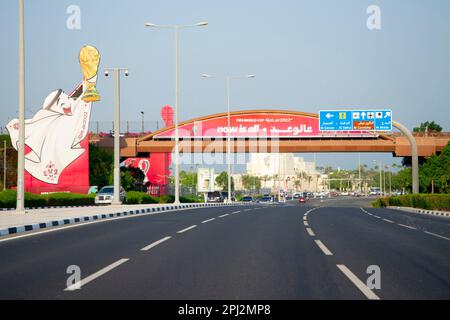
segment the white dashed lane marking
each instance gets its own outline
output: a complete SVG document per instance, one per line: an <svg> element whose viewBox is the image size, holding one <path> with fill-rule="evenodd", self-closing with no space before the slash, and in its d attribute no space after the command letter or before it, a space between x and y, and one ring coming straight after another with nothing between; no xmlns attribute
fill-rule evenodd
<svg viewBox="0 0 450 320"><path fill-rule="evenodd" d="M73 291L81 288L90 282L116 268L129 260L128 258L124 258L119 260L108 266L89 276L79 282L67 287L64 291Z"/></svg>
<svg viewBox="0 0 450 320"><path fill-rule="evenodd" d="M433 235L432 236L436 237L450 241L450 238L448 238L444 236L430 232L426 231L423 232L429 235Z"/></svg>
<svg viewBox="0 0 450 320"><path fill-rule="evenodd" d="M147 251L152 248L172 238L169 236L166 237L161 239L141 249L141 251Z"/></svg>
<svg viewBox="0 0 450 320"><path fill-rule="evenodd" d="M337 266L347 277L368 299L373 300L379 300L380 298L371 290L354 274L344 265L337 265Z"/></svg>
<svg viewBox="0 0 450 320"><path fill-rule="evenodd" d="M202 224L204 224L215 220L215 218L213 218L203 221L202 220Z"/></svg>
<svg viewBox="0 0 450 320"><path fill-rule="evenodd" d="M315 242L325 255L330 256L334 254L319 240L315 240Z"/></svg>
<svg viewBox="0 0 450 320"><path fill-rule="evenodd" d="M181 230L176 233L181 234L197 227L197 225L192 225L194 226L191 226L187 228Z"/></svg>
<svg viewBox="0 0 450 320"><path fill-rule="evenodd" d="M386 219L381 219L384 221L390 223L395 223L393 221Z"/></svg>
<svg viewBox="0 0 450 320"><path fill-rule="evenodd" d="M219 218L223 218L229 216L229 214L226 214L219 216Z"/></svg>
<svg viewBox="0 0 450 320"><path fill-rule="evenodd" d="M417 228L410 226L402 224L397 224L400 226L413 230L417 230Z"/></svg>
<svg viewBox="0 0 450 320"><path fill-rule="evenodd" d="M311 228L306 228L307 231L310 236L314 237L315 235L315 234L312 230Z"/></svg>

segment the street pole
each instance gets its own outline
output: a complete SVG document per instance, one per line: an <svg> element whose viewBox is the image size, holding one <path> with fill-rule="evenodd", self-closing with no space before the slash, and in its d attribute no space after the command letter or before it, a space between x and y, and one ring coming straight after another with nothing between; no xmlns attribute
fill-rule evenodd
<svg viewBox="0 0 450 320"><path fill-rule="evenodd" d="M358 153L358 179L359 191L360 195L362 193L362 189L361 174L361 155L362 154Z"/></svg>
<svg viewBox="0 0 450 320"><path fill-rule="evenodd" d="M391 167L389 167L389 196L392 196L392 174Z"/></svg>
<svg viewBox="0 0 450 320"><path fill-rule="evenodd" d="M16 213L21 214L25 214L25 203L24 198L25 188L24 181L25 159L25 42L24 19L24 0L19 0L18 4L19 10L19 128L18 151L17 183L17 192Z"/></svg>
<svg viewBox="0 0 450 320"><path fill-rule="evenodd" d="M6 189L6 171L7 155L7 151L6 146L7 148L6 140L4 140L4 156L3 163L4 161L3 170L3 191L7 190Z"/></svg>
<svg viewBox="0 0 450 320"><path fill-rule="evenodd" d="M383 196L384 189L382 187L382 163L380 160L380 195Z"/></svg>
<svg viewBox="0 0 450 320"><path fill-rule="evenodd" d="M179 117L179 64L179 30L191 27L198 27L207 26L209 22L201 22L191 25L158 25L151 23L145 23L145 27L156 27L174 29L175 33L175 153L174 159L175 169L175 190L174 194L175 198L174 203L176 205L180 204L179 191Z"/></svg>
<svg viewBox="0 0 450 320"><path fill-rule="evenodd" d="M175 25L175 86L175 160L175 197L174 204L176 205L180 204L179 191L179 131L179 117L178 119L179 113L179 27Z"/></svg>
<svg viewBox="0 0 450 320"><path fill-rule="evenodd" d="M145 112L141 111L142 118L142 122L141 131L142 133L146 132L144 130L144 113Z"/></svg>
<svg viewBox="0 0 450 320"><path fill-rule="evenodd" d="M232 197L231 196L231 143L230 132L231 128L230 123L230 82L231 78L227 76L227 124L228 128L227 141L227 153L228 173L228 197L227 202L231 202Z"/></svg>
<svg viewBox="0 0 450 320"><path fill-rule="evenodd" d="M120 196L120 69L117 69L115 73L115 101L114 106L115 104L114 113L114 199L111 205L121 205Z"/></svg>
<svg viewBox="0 0 450 320"><path fill-rule="evenodd" d="M124 68L109 68L105 70L105 76L108 76L108 71L113 71L115 80L114 107L114 125L113 123L114 131L114 167L113 171L114 183L114 197L112 205L121 205L122 203L120 197L120 184L121 186L120 177L120 81L121 71L125 71L125 76L128 76L128 69Z"/></svg>
<svg viewBox="0 0 450 320"><path fill-rule="evenodd" d="M227 138L227 168L228 182L227 180L228 188L228 193L227 202L232 202L231 189L232 184L231 183L231 173L232 169L231 160L231 80L238 79L242 79L249 78L247 79L255 78L255 75L249 75L245 76L226 76L227 96L227 125L228 129ZM206 74L202 74L202 78L213 78L213 76Z"/></svg>

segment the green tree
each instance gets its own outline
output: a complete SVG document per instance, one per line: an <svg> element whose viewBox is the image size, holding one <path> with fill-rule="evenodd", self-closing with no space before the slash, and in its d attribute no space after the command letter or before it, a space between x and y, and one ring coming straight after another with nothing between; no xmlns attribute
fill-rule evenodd
<svg viewBox="0 0 450 320"><path fill-rule="evenodd" d="M427 159L426 163L421 166L420 171L420 183L421 191L426 192L431 192L433 182L435 187L435 192L445 193L449 193L450 191L450 142L442 151L439 155L434 155Z"/></svg>
<svg viewBox="0 0 450 320"><path fill-rule="evenodd" d="M191 172L181 171L180 174L180 184L185 187L196 189L197 185L197 173L195 172Z"/></svg>
<svg viewBox="0 0 450 320"><path fill-rule="evenodd" d="M225 191L228 190L228 176L227 172L222 172L216 177L215 181L217 185ZM231 178L231 189L233 192L234 188L234 180L232 176Z"/></svg>
<svg viewBox="0 0 450 320"><path fill-rule="evenodd" d="M145 191L143 183L145 176L143 172L139 168L127 167L121 167L120 172L121 186L127 191ZM114 184L113 170L109 177L109 184L112 185Z"/></svg>
<svg viewBox="0 0 450 320"><path fill-rule="evenodd" d="M113 169L113 154L90 143L89 148L89 172L90 184L97 186L100 188L104 186L109 184L109 177L111 176Z"/></svg>
<svg viewBox="0 0 450 320"><path fill-rule="evenodd" d="M248 175L243 175L242 178L242 183L245 189L248 190L255 190L255 189L259 191L261 188L261 180L259 177Z"/></svg>
<svg viewBox="0 0 450 320"><path fill-rule="evenodd" d="M442 132L443 128L438 124L434 121L427 121L425 122L420 124L420 126L413 129L414 132Z"/></svg>

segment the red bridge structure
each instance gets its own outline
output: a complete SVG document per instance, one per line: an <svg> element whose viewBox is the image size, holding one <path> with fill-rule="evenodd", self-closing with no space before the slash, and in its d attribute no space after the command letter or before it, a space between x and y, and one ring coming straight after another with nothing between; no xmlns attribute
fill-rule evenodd
<svg viewBox="0 0 450 320"><path fill-rule="evenodd" d="M411 157L411 145L407 136L399 132L373 132L365 131L329 132L319 131L319 116L315 114L296 111L278 110L252 110L232 112L230 116L230 126L228 127L228 113L221 113L193 119L179 124L179 147L180 153L227 153L227 138L230 137L231 153L253 153L257 152L274 153L361 152L390 153L395 157ZM142 136L122 139L120 155L123 159L130 158L134 159L138 162L143 159L148 160L149 164L147 177L151 185L158 186L167 184L170 173L171 154L175 147L175 126L166 120L166 127L160 130ZM413 135L417 146L417 155L421 157L428 157L441 151L450 142L450 133L434 133L429 135L421 133ZM105 137L101 138L91 135L91 142L102 148L113 149L113 137Z"/></svg>

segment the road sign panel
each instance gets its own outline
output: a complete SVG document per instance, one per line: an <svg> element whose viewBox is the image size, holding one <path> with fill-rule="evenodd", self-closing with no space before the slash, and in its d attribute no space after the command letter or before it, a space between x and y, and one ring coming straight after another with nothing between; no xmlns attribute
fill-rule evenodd
<svg viewBox="0 0 450 320"><path fill-rule="evenodd" d="M386 109L364 109L360 110L323 110L319 112L320 131L358 131L362 130L367 131L392 131L392 110Z"/></svg>

